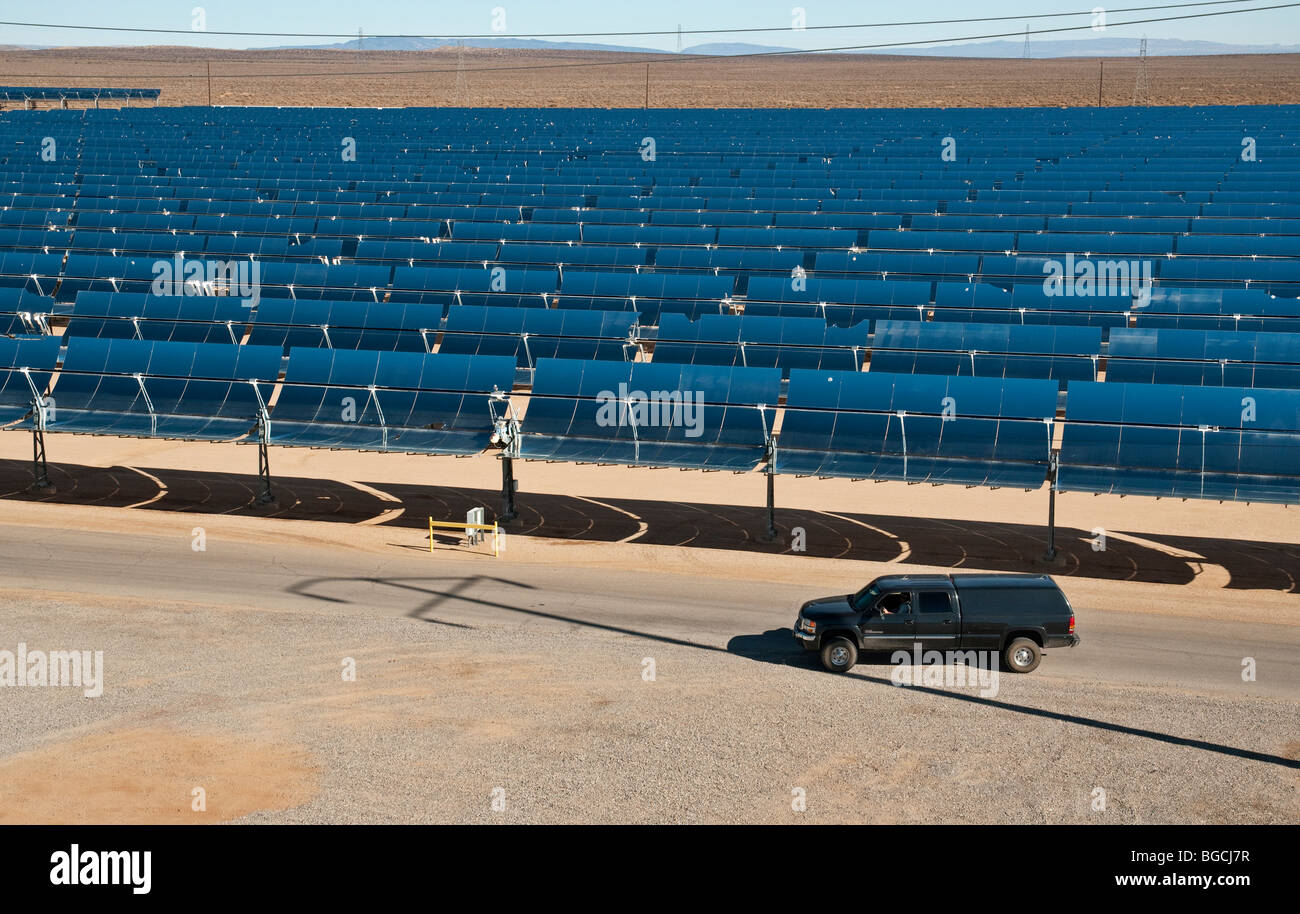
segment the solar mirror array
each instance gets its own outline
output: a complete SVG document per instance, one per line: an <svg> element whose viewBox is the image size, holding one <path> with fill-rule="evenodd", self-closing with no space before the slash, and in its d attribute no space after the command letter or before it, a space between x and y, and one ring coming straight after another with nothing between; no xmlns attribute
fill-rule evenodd
<svg viewBox="0 0 1300 914"><path fill-rule="evenodd" d="M765 472L770 483L778 474L1290 503L1300 498L1300 110L1288 107L906 110L249 109L150 108L0 112L0 419L35 436L37 481L43 481L45 432L255 442L267 496L271 445L462 455L501 449L505 516L512 516L515 458Z"/></svg>

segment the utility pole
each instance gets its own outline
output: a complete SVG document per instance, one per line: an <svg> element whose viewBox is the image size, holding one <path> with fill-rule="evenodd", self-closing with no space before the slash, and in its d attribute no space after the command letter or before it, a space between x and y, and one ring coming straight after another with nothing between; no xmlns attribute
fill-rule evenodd
<svg viewBox="0 0 1300 914"><path fill-rule="evenodd" d="M1025 40L1023 54L1023 59L1028 60L1031 58L1030 40L1030 28L1029 24L1026 24L1025 31Z"/></svg>
<svg viewBox="0 0 1300 914"><path fill-rule="evenodd" d="M1098 96L1097 107L1102 107L1104 75L1104 60L1101 60L1099 69Z"/></svg>
<svg viewBox="0 0 1300 914"><path fill-rule="evenodd" d="M678 23L677 30L677 39L676 50L679 55L683 51L682 34L681 25Z"/></svg>
<svg viewBox="0 0 1300 914"><path fill-rule="evenodd" d="M208 106L212 108L212 90L211 79L210 60L206 62L205 60L207 73L207 84Z"/></svg>
<svg viewBox="0 0 1300 914"><path fill-rule="evenodd" d="M1132 105L1137 106L1146 106L1150 104L1150 89L1148 65L1148 43L1147 38L1143 36L1140 47L1138 70L1135 85Z"/></svg>
<svg viewBox="0 0 1300 914"><path fill-rule="evenodd" d="M646 65L645 90L645 100L644 107L648 110L649 104L650 82L650 65L648 62Z"/></svg>
<svg viewBox="0 0 1300 914"><path fill-rule="evenodd" d="M457 56L457 67L455 85L455 105L458 107L465 107L465 102L463 96L466 86L466 81L464 67L464 41L458 41Z"/></svg>

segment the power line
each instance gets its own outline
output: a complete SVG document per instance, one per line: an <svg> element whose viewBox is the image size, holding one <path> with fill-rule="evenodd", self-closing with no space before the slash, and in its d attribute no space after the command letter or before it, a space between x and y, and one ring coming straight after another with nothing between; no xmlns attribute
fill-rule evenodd
<svg viewBox="0 0 1300 914"><path fill-rule="evenodd" d="M780 55L789 55L883 49L976 40L985 38L1008 37L1011 33L1000 34L867 45L726 54L679 54L682 63L734 58ZM1036 14L1018 17L1009 16L943 20L918 20L910 22L891 22L871 24L811 26L807 29L844 29L877 28L931 24L997 21L1019 18L1038 19L1082 15L1095 16L1096 9L1084 12ZM1194 2L1108 9L1109 13L1150 10L1175 9L1232 3L1259 2L1259 0L1201 0ZM519 49L546 55L550 59L587 61L574 66L609 66L615 63L593 62L584 54L603 53L598 49L589 49L583 54L567 53L550 49ZM1115 27L1131 24L1169 21L1273 9L1281 7L1268 6L1241 10L1227 10L1204 14L1140 20L1110 24ZM268 51L283 50L304 50L300 48L221 48L222 54L241 55L230 59L252 62ZM279 75L304 77L371 74L335 72L330 73L263 73L239 74L255 78L261 77L270 78ZM424 69L373 71L374 75L401 75L405 73L443 74L453 72L449 69ZM139 76L128 76L120 74L107 74L104 78L143 79L162 78L189 78L190 74L151 74ZM476 70L519 70L550 69L556 65L536 65L472 68ZM156 62L156 56L136 57L113 54L113 61ZM1081 30L1081 26L1055 29L1025 30L1026 44L1030 34L1044 34L1054 32ZM10 52L42 54L52 52L73 52L86 50L85 46L78 48L64 48ZM647 54L664 54L669 53L647 49L642 51L609 52L612 53L639 54L637 61L621 61L617 63L645 61ZM259 34L265 37L279 35L313 37L311 33L236 33L206 32L203 34ZM612 35L655 34L676 34L664 32L645 32L641 33L575 33L569 37ZM201 52L214 49L198 45L180 45L175 46ZM48 74L9 74L16 78L46 78ZM732 29L723 31L737 32L754 31L775 31L779 29ZM129 49L132 46L106 46L106 50ZM511 35L512 38L535 37L547 37L543 35ZM182 30L154 30L184 34L193 34ZM93 29L113 29L118 27L84 26ZM339 34L314 36L319 37L351 37ZM487 36L461 36L461 38L488 37L499 38L499 35ZM418 38L431 36L371 36ZM402 49L385 53L396 54L408 53ZM0 21L0 25L15 24ZM697 35L706 30L694 30ZM218 78L237 78L229 75ZM177 65L184 65L184 61L177 61ZM450 39L457 36L442 36ZM789 30L788 26L778 30Z"/></svg>
<svg viewBox="0 0 1300 914"><path fill-rule="evenodd" d="M1150 102L1150 87L1148 67L1148 41L1145 36L1141 39L1140 52L1140 58L1133 96L1132 106L1147 106Z"/></svg>
<svg viewBox="0 0 1300 914"><path fill-rule="evenodd" d="M465 40L512 38L521 39L619 37L659 37L677 35L712 35L791 31L791 25L769 27L748 27L712 29L619 31L588 32L453 34L373 34L372 38L396 39ZM204 35L230 37L295 38L323 38L352 39L352 34L332 33L268 32L177 29L6 21L0 20L0 26L14 27L158 34ZM1094 9L1080 11L979 17L803 26L801 31L845 30L933 25L946 25L1033 19L1044 19L1094 15ZM1246 3L1254 0L1197 0L1197 1L1107 9L1107 13L1144 12L1148 11Z"/></svg>
<svg viewBox="0 0 1300 914"><path fill-rule="evenodd" d="M946 38L820 48L749 52L737 54L679 55L668 53L651 56L644 54L623 54L627 59L554 64L529 64L467 68L468 73L509 72L601 67L642 66L649 62L683 65L713 61L781 57L911 47L1012 37L1020 37L1023 33L1016 31ZM214 74L213 79L251 79L324 78L358 76L394 76L456 73L454 68L411 68L395 70L343 71L298 73L285 72ZM1132 20L1109 24L1108 28L1160 22L1178 21L1300 7L1300 0L1258 7ZM197 78L203 74L153 74L76 74L79 79L153 80ZM1091 24L1030 30L1030 34L1037 35L1092 30ZM0 74L3 78L46 79L60 78L46 72L34 74Z"/></svg>
<svg viewBox="0 0 1300 914"><path fill-rule="evenodd" d="M455 101L456 107L467 107L466 101L467 89L464 64L464 45L462 41L457 48L457 65L455 85Z"/></svg>

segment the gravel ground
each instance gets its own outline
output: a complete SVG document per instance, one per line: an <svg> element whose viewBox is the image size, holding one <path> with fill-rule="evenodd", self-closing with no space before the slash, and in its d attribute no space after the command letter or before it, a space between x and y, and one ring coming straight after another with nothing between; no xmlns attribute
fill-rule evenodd
<svg viewBox="0 0 1300 914"><path fill-rule="evenodd" d="M7 601L0 648L85 648L105 651L105 694L90 701L73 689L29 688L0 690L0 822L683 822L1244 823L1297 821L1297 702L1053 677L1050 651L1038 675L1002 678L997 696L983 702L975 690L892 687L885 665L863 665L844 678L820 672L783 631L675 643L538 618L515 624L480 620L471 604L440 610L437 623L350 604L291 611L151 599L102 601L26 595ZM342 680L344 657L356 660L356 680ZM193 788L205 790L206 810L193 810ZM1095 789L1105 790L1105 810L1092 810ZM794 811L795 788L803 789L806 811ZM654 682L643 679L646 657L654 660Z"/></svg>

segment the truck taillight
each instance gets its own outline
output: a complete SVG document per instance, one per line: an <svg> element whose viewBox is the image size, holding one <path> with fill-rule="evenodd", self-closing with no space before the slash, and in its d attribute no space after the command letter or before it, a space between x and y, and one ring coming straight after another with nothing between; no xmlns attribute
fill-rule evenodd
<svg viewBox="0 0 1300 914"><path fill-rule="evenodd" d="M1075 616L1072 611L1069 621L1068 633L1071 634L1075 633L1075 629L1076 625Z"/></svg>

